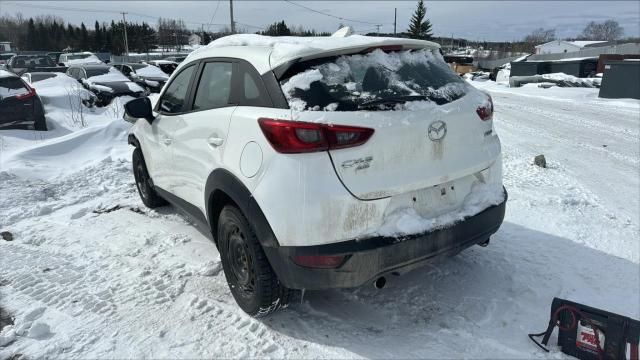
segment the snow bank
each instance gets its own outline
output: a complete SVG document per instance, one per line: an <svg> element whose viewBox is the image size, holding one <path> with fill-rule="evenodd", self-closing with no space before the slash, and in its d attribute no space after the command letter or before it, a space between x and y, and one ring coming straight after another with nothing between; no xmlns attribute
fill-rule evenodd
<svg viewBox="0 0 640 360"><path fill-rule="evenodd" d="M488 184L477 182L472 187L470 192L465 198L461 207L454 211L432 218L424 218L418 214L414 208L403 208L395 211L387 216L384 223L377 231L374 235L387 236L394 236L398 237L404 235L422 233L451 226L469 217L477 214L491 206L501 204L504 200L504 192L501 184Z"/></svg>
<svg viewBox="0 0 640 360"><path fill-rule="evenodd" d="M32 145L14 153L4 161L4 167L9 168L13 174L24 177L42 179L55 177L68 172L77 170L98 163L106 158L119 159L128 157L129 153L126 138L130 125L124 121L113 121L104 125L85 128L72 133Z"/></svg>
<svg viewBox="0 0 640 360"><path fill-rule="evenodd" d="M38 94L41 98L45 106L49 105L62 108L70 106L69 101L74 101L89 100L93 97L92 93L79 84L79 82L73 78L63 73L55 73L55 77L50 78L32 83L31 86L35 88Z"/></svg>

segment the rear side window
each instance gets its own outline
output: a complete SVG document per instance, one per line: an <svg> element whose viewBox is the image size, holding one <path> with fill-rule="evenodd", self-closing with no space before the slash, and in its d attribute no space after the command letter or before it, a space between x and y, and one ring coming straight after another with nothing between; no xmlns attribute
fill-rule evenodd
<svg viewBox="0 0 640 360"><path fill-rule="evenodd" d="M29 90L25 85L22 80L12 77L5 78L0 78L0 99L27 94Z"/></svg>
<svg viewBox="0 0 640 360"><path fill-rule="evenodd" d="M228 106L231 92L231 83L233 68L233 63L227 62L207 62L204 67L202 73L195 96L193 107L194 110L204 110Z"/></svg>
<svg viewBox="0 0 640 360"><path fill-rule="evenodd" d="M178 74L168 86L160 101L160 110L165 113L180 113L186 111L186 99L188 92L189 84L195 69L195 65L190 65Z"/></svg>
<svg viewBox="0 0 640 360"><path fill-rule="evenodd" d="M450 69L439 54L427 49L387 52L378 49L366 54L355 54L310 61L296 65L285 74L280 83L291 108L297 110L351 111L362 110L388 110L399 109L406 101L428 101L440 105L457 100L468 92L468 85Z"/></svg>

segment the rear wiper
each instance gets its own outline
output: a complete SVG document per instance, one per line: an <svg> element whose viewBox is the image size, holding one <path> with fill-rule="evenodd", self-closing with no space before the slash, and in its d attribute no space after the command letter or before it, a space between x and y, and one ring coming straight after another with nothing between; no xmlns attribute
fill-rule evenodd
<svg viewBox="0 0 640 360"><path fill-rule="evenodd" d="M364 102L358 105L358 109L364 109L369 108L376 107L380 105L391 105L395 104L404 103L410 101L429 100L428 96L420 95L408 95L404 96L392 97L387 98L372 100Z"/></svg>

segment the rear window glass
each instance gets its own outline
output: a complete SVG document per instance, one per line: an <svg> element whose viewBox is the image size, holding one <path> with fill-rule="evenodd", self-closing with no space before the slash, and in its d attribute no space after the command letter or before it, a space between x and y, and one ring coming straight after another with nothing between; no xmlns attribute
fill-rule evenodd
<svg viewBox="0 0 640 360"><path fill-rule="evenodd" d="M31 82L36 82L51 78L56 77L56 73L47 73L43 74L32 74L31 77Z"/></svg>
<svg viewBox="0 0 640 360"><path fill-rule="evenodd" d="M22 81L20 79L12 77L6 78L0 78L0 99L9 97L16 96L28 93L29 91Z"/></svg>
<svg viewBox="0 0 640 360"><path fill-rule="evenodd" d="M56 65L51 58L47 56L38 57L24 56L15 56L12 60L12 66L17 67L35 67L39 66L52 67Z"/></svg>
<svg viewBox="0 0 640 360"><path fill-rule="evenodd" d="M440 105L457 100L468 92L468 85L450 69L439 54L426 49L414 51L386 52L378 49L366 54L356 54L311 61L297 65L279 82L292 110L352 111L359 110L382 110L399 109L402 104L408 101L429 101Z"/></svg>
<svg viewBox="0 0 640 360"><path fill-rule="evenodd" d="M109 73L111 68L109 67L103 67L99 68L85 68L85 72L86 72L88 78L103 75L105 75Z"/></svg>

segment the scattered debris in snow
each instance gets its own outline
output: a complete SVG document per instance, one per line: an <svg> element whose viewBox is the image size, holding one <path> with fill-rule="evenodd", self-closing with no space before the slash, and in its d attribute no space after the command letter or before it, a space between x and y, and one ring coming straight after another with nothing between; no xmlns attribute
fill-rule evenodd
<svg viewBox="0 0 640 360"><path fill-rule="evenodd" d="M542 168L546 168L547 166L546 160L545 156L541 154L542 155L539 155L535 156L534 160L534 164Z"/></svg>
<svg viewBox="0 0 640 360"><path fill-rule="evenodd" d="M8 241L12 241L13 239L13 234L11 232L7 231L2 231L1 233L0 231L0 236L3 240Z"/></svg>

